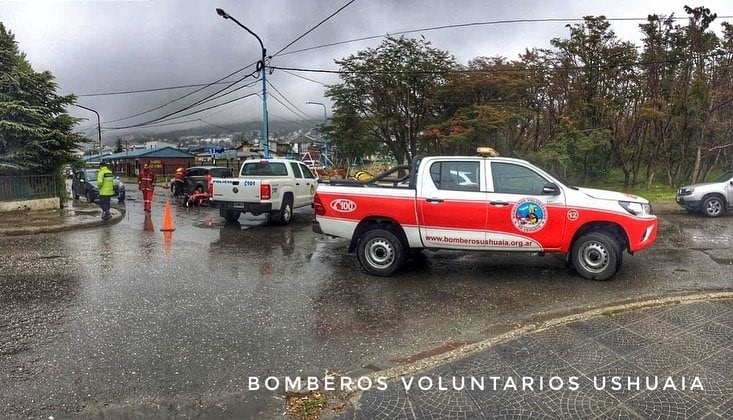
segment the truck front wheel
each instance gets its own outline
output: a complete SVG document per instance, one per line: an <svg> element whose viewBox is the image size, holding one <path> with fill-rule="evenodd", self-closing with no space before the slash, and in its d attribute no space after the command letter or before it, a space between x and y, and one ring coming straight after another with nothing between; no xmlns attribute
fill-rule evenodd
<svg viewBox="0 0 733 420"><path fill-rule="evenodd" d="M571 252L571 262L577 272L584 278L589 279L602 281L607 280L614 276L620 267L622 258L620 247L617 242L612 237L605 233L596 231L585 234L580 237L574 242Z"/></svg>
<svg viewBox="0 0 733 420"><path fill-rule="evenodd" d="M718 217L722 215L725 211L726 206L725 203L721 197L716 195L708 196L702 203L703 214L708 217Z"/></svg>
<svg viewBox="0 0 733 420"><path fill-rule="evenodd" d="M369 273L373 275L386 277L391 275L403 265L405 258L404 248L400 240L392 233L386 230L380 229L376 229L366 232L359 242L357 249L357 256L361 266Z"/></svg>

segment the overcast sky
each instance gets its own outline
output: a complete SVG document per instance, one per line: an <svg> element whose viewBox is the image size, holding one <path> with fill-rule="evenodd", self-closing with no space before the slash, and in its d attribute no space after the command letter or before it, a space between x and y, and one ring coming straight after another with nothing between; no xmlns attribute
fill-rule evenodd
<svg viewBox="0 0 733 420"><path fill-rule="evenodd" d="M219 17L214 9L222 8L261 38L274 66L336 70L335 60L344 58L360 50L378 45L385 34L442 26L505 20L569 18L604 15L608 18L644 18L650 14L685 16L683 5L704 6L721 16L733 16L733 0L717 0L700 3L672 0L616 0L612 1L544 0L354 0L217 0L0 0L0 19L11 32L36 71L50 70L55 77L61 94L75 93L80 104L100 112L106 144L127 131L112 128L140 123L183 108L204 95L191 96L135 118L116 121L163 105L195 89L190 88L117 95L89 96L98 94L156 89L213 82L258 60L261 54L258 40L233 22ZM501 56L514 59L527 48L548 47L551 38L568 36L567 21L478 25L440 30L426 30L406 35L415 38L422 36L435 47L450 52L462 65L479 56ZM268 107L270 120L323 119L323 107L304 103L310 101L325 103L330 116L330 104L324 96L325 85L339 81L334 75L276 70L268 78ZM174 129L229 122L233 119L262 121L262 101L257 95L174 121L201 120L191 123L165 126ZM620 39L639 44L639 21L612 21L612 28ZM82 130L96 136L96 115L75 107L69 110L73 115L90 119L79 126ZM261 83L256 83L207 106L261 91ZM344 6L342 10L279 54L275 54ZM235 80L254 70L253 66L226 80ZM712 28L719 32L721 21L733 21L729 17L715 21ZM312 48L333 43L341 44L323 48ZM213 93L217 88L212 86L204 93ZM374 39L341 43L368 37Z"/></svg>

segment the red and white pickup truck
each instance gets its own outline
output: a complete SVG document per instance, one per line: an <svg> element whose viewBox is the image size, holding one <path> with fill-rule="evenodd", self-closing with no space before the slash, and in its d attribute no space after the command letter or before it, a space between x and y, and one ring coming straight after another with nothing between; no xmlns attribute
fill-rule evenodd
<svg viewBox="0 0 733 420"><path fill-rule="evenodd" d="M353 180L319 184L313 202L315 215L313 232L350 239L349 252L356 252L361 266L372 275L389 276L401 267L411 251L425 248L438 249L566 254L577 272L586 279L607 280L614 276L620 267L624 250L632 254L651 245L656 239L658 224L647 200L634 195L617 192L567 186L546 172L524 160L499 157L490 148L479 148L480 156L447 156L416 158L409 167L395 168L366 182ZM397 170L408 173L387 183L388 177Z"/></svg>

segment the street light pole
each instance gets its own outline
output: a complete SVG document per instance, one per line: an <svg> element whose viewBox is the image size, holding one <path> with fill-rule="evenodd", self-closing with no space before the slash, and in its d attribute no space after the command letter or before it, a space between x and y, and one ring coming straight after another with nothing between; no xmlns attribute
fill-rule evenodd
<svg viewBox="0 0 733 420"><path fill-rule="evenodd" d="M101 127L101 121L99 113L95 110L78 104L72 104L83 109L91 111L95 113L97 117L98 123L98 137L100 153L101 153L102 146Z"/></svg>
<svg viewBox="0 0 733 420"><path fill-rule="evenodd" d="M269 122L267 105L266 70L265 66L266 54L266 50L260 37L233 17L220 8L216 9L217 14L225 19L230 19L257 39L261 47L261 59L257 64L257 70L259 70L261 74L262 84L262 108L263 112L262 133L261 142L263 145L263 152L266 158L270 158L269 149Z"/></svg>
<svg viewBox="0 0 733 420"><path fill-rule="evenodd" d="M322 133L324 141L324 166L328 166L329 159L328 154L328 148L329 144L327 135L324 133ZM327 114L326 105L320 102L308 101L307 100L306 104L319 105L323 107L323 116L324 124L328 123L327 122Z"/></svg>

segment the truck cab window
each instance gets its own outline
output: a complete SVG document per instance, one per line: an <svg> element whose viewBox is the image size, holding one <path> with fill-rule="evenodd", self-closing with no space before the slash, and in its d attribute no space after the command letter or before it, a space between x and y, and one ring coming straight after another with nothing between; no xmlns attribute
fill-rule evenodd
<svg viewBox="0 0 733 420"><path fill-rule="evenodd" d="M494 192L499 193L504 193L528 195L541 195L544 186L548 181L532 170L523 166L510 163L492 162L491 164Z"/></svg>
<svg viewBox="0 0 733 420"><path fill-rule="evenodd" d="M445 190L468 191L480 192L479 175L479 162L444 161L433 163L430 168L430 175L433 182L438 189Z"/></svg>

